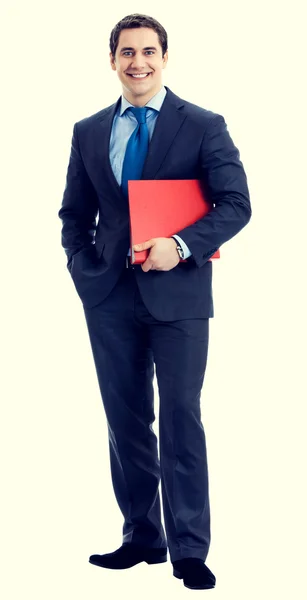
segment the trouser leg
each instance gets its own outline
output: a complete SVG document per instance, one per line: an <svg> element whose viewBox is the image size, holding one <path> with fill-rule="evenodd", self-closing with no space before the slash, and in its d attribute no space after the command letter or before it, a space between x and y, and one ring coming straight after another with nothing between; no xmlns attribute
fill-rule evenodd
<svg viewBox="0 0 307 600"><path fill-rule="evenodd" d="M120 280L107 298L99 305L90 309L84 308L85 314L94 360L108 427L110 462L113 487L118 504L124 517L123 534L123 543L136 543L151 547L166 547L166 541L161 519L160 498L158 488L160 480L160 469L158 456L157 439L152 427L155 418L153 385L154 367L152 352L148 342L147 328L134 319L134 301L136 289L136 283L131 271L124 271Z"/></svg>
<svg viewBox="0 0 307 600"><path fill-rule="evenodd" d="M208 347L209 319L196 319L164 323L153 323L150 328L150 342L153 350L160 400L159 423L160 462L162 498L166 533L170 556L172 561L190 557L197 557L205 561L210 546L210 513L207 457L205 433L201 418L200 398L206 367Z"/></svg>

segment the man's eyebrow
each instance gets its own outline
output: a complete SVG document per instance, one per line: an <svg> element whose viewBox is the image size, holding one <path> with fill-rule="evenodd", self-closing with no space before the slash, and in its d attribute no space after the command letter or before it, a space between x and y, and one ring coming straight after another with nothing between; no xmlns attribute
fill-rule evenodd
<svg viewBox="0 0 307 600"><path fill-rule="evenodd" d="M123 47L122 49L121 47L121 52L124 51L132 51L135 49L131 47ZM143 50L157 50L157 48L155 47L147 47L143 48Z"/></svg>

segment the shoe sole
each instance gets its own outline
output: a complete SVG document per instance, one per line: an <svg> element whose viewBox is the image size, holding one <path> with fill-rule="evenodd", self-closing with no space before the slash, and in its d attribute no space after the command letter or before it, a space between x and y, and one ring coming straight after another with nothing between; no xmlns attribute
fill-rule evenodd
<svg viewBox="0 0 307 600"><path fill-rule="evenodd" d="M89 559L89 563L100 567L107 568L115 570L122 570L133 567L142 562L145 562L150 565L153 564L160 564L166 562L167 562L167 556L164 556L159 558L153 559L145 559L145 558L129 566L125 567L113 567L105 565L103 565L97 562L93 561Z"/></svg>
<svg viewBox="0 0 307 600"><path fill-rule="evenodd" d="M142 560L148 564L158 564L162 563L167 562L167 556L163 556L157 559L144 559Z"/></svg>

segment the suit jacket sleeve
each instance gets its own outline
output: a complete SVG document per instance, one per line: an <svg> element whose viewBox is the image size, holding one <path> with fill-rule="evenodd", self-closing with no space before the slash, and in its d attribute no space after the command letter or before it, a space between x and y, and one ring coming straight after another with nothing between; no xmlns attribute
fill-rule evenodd
<svg viewBox="0 0 307 600"><path fill-rule="evenodd" d="M96 219L99 207L97 195L85 168L81 155L78 142L77 123L74 124L70 156L66 180L66 185L63 196L61 209L59 210L58 215L62 220L62 244L68 257L68 262L75 253L84 248L91 246L94 242L96 227Z"/></svg>
<svg viewBox="0 0 307 600"><path fill-rule="evenodd" d="M209 199L213 204L212 210L193 224L175 233L182 238L189 248L198 267L202 267L220 246L238 233L249 221L252 213L246 175L241 161L239 153L230 136L223 116L215 115L207 127L201 144L200 157L200 166L202 178Z"/></svg>

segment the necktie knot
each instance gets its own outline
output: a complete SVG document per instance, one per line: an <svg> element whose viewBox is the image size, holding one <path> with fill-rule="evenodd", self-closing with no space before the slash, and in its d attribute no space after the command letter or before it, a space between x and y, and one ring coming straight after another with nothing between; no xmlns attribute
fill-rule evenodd
<svg viewBox="0 0 307 600"><path fill-rule="evenodd" d="M139 124L143 124L146 123L146 117L147 107L129 107L129 109L134 115L138 121Z"/></svg>

